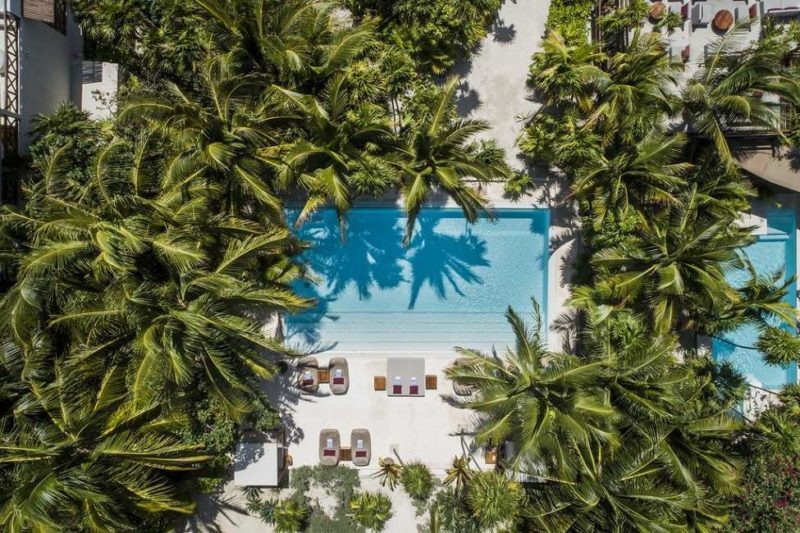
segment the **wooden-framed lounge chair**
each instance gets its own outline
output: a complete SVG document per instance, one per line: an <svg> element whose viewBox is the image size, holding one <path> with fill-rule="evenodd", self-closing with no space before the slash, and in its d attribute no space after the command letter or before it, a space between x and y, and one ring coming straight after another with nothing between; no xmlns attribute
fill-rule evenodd
<svg viewBox="0 0 800 533"><path fill-rule="evenodd" d="M368 466L371 458L371 439L369 431L363 428L361 429L354 429L351 433L351 456L353 465L358 466Z"/></svg>
<svg viewBox="0 0 800 533"><path fill-rule="evenodd" d="M324 429L320 432L319 443L319 452L320 464L327 466L334 466L338 464L340 457L340 436L338 430L332 429Z"/></svg>
<svg viewBox="0 0 800 533"><path fill-rule="evenodd" d="M374 376L373 378L374 390L377 391L385 391L386 389L386 377L384 376Z"/></svg>
<svg viewBox="0 0 800 533"><path fill-rule="evenodd" d="M459 396L468 396L472 395L475 391L475 385L459 383L453 380L453 389L455 394ZM455 360L453 364L454 367L463 366L469 363L469 359L461 357Z"/></svg>
<svg viewBox="0 0 800 533"><path fill-rule="evenodd" d="M308 392L317 392L319 385L319 375L318 362L316 358L304 358L299 361L297 369L300 373L297 384L298 388Z"/></svg>
<svg viewBox="0 0 800 533"><path fill-rule="evenodd" d="M333 394L341 395L347 393L349 386L349 370L347 360L343 358L332 358L329 363L330 382L330 387Z"/></svg>

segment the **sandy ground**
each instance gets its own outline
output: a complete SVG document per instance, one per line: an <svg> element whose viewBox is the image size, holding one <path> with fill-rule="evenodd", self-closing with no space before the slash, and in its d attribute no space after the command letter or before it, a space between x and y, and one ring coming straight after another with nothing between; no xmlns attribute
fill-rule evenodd
<svg viewBox="0 0 800 533"><path fill-rule="evenodd" d="M384 531L391 533L417 532L426 519L416 516L416 510L402 490L389 493L372 478L378 457L389 455L394 447L405 461L420 459L430 466L437 476L443 476L447 464L470 443L470 439L458 434L469 422L469 413L450 407L442 397L452 391L440 371L452 360L452 356L442 355L426 359L426 374L439 374L439 391L427 391L425 398L393 398L372 390L372 375L385 375L385 357L350 359L351 388L345 396L306 396L291 388L288 379L270 384L266 388L284 414L290 440L289 451L296 465L318 463L317 441L320 429L329 427L339 429L343 442L348 442L351 428L365 427L371 430L373 457L370 466L361 469L362 487L369 490L381 490L391 496L394 515ZM513 167L542 180L519 159L515 143L524 119L536 110L536 104L530 101L526 81L530 59L542 37L549 0L506 0L493 27L477 53L457 66L456 73L462 80L458 94L458 110L464 116L485 120L491 125L486 136L497 140L506 151ZM495 207L517 206L551 207L551 215L548 308L551 321L560 315L569 290L565 280L573 251L573 236L577 228L572 214L558 206L561 193L559 186L543 184L530 196L514 201L505 198L500 187L490 186L483 189ZM242 496L238 489L228 484L221 495L198 497L198 511L186 525L184 531L231 533L271 531L269 527L244 513ZM550 334L551 346L558 348L562 338L556 334ZM475 450L476 465L484 464L482 450Z"/></svg>

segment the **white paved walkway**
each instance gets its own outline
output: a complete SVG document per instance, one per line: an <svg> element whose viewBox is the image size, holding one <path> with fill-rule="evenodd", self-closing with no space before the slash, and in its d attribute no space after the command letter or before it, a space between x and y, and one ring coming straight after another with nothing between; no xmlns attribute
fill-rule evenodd
<svg viewBox="0 0 800 533"><path fill-rule="evenodd" d="M497 21L477 52L469 60L460 62L456 69L462 80L457 95L458 110L462 116L487 121L490 126L484 137L496 139L501 147L505 149L511 166L520 170L523 166L517 157L518 151L515 146L516 139L522 128L521 119L535 111L538 105L529 100L529 91L526 84L531 57L539 48L550 3L550 0L506 0L499 12Z"/></svg>

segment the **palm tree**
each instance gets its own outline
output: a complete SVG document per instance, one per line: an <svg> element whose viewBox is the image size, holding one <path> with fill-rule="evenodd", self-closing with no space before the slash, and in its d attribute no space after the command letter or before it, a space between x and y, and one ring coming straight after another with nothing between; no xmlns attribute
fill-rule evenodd
<svg viewBox="0 0 800 533"><path fill-rule="evenodd" d="M584 111L592 109L594 94L598 87L607 83L608 75L599 65L605 57L594 44L583 42L567 42L558 31L549 31L541 45L541 50L534 55L531 70L530 83L536 92L537 97L547 106L560 106L571 104Z"/></svg>
<svg viewBox="0 0 800 533"><path fill-rule="evenodd" d="M166 164L165 176L160 186L166 195L179 196L190 188L217 197L223 209L232 214L241 215L245 210L263 210L278 222L283 218L282 204L278 196L271 170L271 162L257 155L257 151L276 142L279 127L289 125L295 117L272 114L268 107L259 103L262 86L254 75L239 75L232 71L233 65L222 57L207 62L198 81L203 92L192 94L172 83L166 83L166 96L137 97L121 111L120 120L135 121L143 120L171 146L171 156Z"/></svg>
<svg viewBox="0 0 800 533"><path fill-rule="evenodd" d="M748 21L740 21L734 28L710 45L705 63L688 82L683 91L683 113L692 133L709 138L712 142L720 159L729 170L735 170L736 162L726 137L742 126L772 131L781 136L781 108L762 99L761 94L777 95L785 103L795 108L800 104L800 83L786 65L785 59L789 52L787 39L777 36L758 41L744 50L742 44L748 31Z"/></svg>
<svg viewBox="0 0 800 533"><path fill-rule="evenodd" d="M374 476L380 480L381 486L388 486L392 492L400 482L402 471L402 465L394 462L393 458L379 458L379 469L375 472Z"/></svg>
<svg viewBox="0 0 800 533"><path fill-rule="evenodd" d="M593 219L594 224L602 224L609 212L616 213L622 212L631 207L637 212L643 226L649 225L648 215L650 206L669 205L677 203L676 193L684 182L683 177L692 166L679 160L685 141L684 136L676 135L669 137L655 133L644 138L628 151L618 153L612 158L601 156L580 170L572 185L575 196L591 198Z"/></svg>
<svg viewBox="0 0 800 533"><path fill-rule="evenodd" d="M692 314L723 309L738 297L725 276L729 270L745 267L738 250L753 240L748 229L730 225L728 220L707 220L699 214L696 205L696 192L693 188L688 194L684 204L672 210L667 224L643 228L631 246L616 246L599 250L592 259L592 264L608 275L607 282L615 298L628 303L636 301L648 309L653 329L664 333L681 322L684 310Z"/></svg>
<svg viewBox="0 0 800 533"><path fill-rule="evenodd" d="M446 485L454 485L454 488L457 493L461 493L468 485L474 474L474 472L470 467L470 458L466 455L454 457L451 466L446 473L447 474L443 482Z"/></svg>
<svg viewBox="0 0 800 533"><path fill-rule="evenodd" d="M541 468L540 457L562 457L569 440L587 441L614 439L605 427L613 412L595 386L603 367L602 361L588 361L566 354L554 354L547 351L541 338L541 324L537 306L535 306L534 327L530 329L512 309L507 310L506 317L514 332L516 344L501 357L496 354L489 355L464 348L457 348L458 353L466 360L446 369L446 375L455 382L474 387L478 391L466 400L452 399L457 405L474 410L478 417L475 440L478 445L512 443L515 455L507 466L513 471L526 470L536 471Z"/></svg>
<svg viewBox="0 0 800 533"><path fill-rule="evenodd" d="M49 357L52 339L40 339L36 355L26 354L9 343L4 346L3 372L14 377L19 389L8 410L4 410L0 423L4 430L0 438L0 464L10 465L14 490L0 496L0 525L8 532L60 530L65 524L90 531L134 530L138 508L153 513L192 513L194 504L175 482L175 472L195 469L213 457L201 454L196 445L187 445L172 431L180 427L182 421L159 404L135 406L126 390L126 372L124 364L114 360L103 366L88 363L76 352L53 364Z"/></svg>
<svg viewBox="0 0 800 533"><path fill-rule="evenodd" d="M101 363L116 352L130 368L132 396L136 405L149 405L154 399L202 379L234 415L250 410L243 392L250 389L250 376L269 377L275 367L268 357L290 353L277 341L261 333L264 316L279 310L298 310L308 303L292 293L288 285L295 275L290 258L301 250L288 229L273 226L266 216L244 219L228 214L214 214L215 200L199 193L189 200L170 191L162 196L135 194L137 172L118 172L114 153L121 143L112 143L99 153L90 182L82 187L63 186L67 179L58 164L59 152L52 157L41 182L34 189L27 211L8 208L0 218L0 225L25 231L29 250L11 250L19 267L16 283L0 300L0 313L5 317L0 333L31 352L40 333L61 335L67 348L79 351L84 361Z"/></svg>
<svg viewBox="0 0 800 533"><path fill-rule="evenodd" d="M386 155L392 146L393 136L388 115L381 107L367 103L352 103L347 78L341 73L330 79L324 90L324 99L276 87L276 91L291 109L299 111L302 119L295 124L301 128L300 134L290 142L261 149L261 156L271 161L278 170L278 180L283 190L296 183L309 194L296 223L301 224L316 210L329 202L337 211L344 236L346 214L358 194L378 196L399 181L398 171L387 162Z"/></svg>
<svg viewBox="0 0 800 533"><path fill-rule="evenodd" d="M428 467L418 461L412 463L404 464L400 476L400 481L409 496L414 500L420 502L425 502L430 496L433 490L434 479Z"/></svg>
<svg viewBox="0 0 800 533"><path fill-rule="evenodd" d="M276 4L269 0L243 0L239 2L227 2L223 0L193 0L196 5L214 22L209 29L211 36L209 40L219 53L227 54L244 74L259 74L272 83L303 93L318 94L333 76L345 70L358 58L375 45L375 23L368 21L353 25L345 24L333 3L308 0L289 0Z"/></svg>
<svg viewBox="0 0 800 533"><path fill-rule="evenodd" d="M605 80L601 78L592 107L587 116L585 127L601 134L606 146L611 146L616 138L628 145L635 144L646 133L662 125L664 118L674 114L678 106L678 99L671 93L677 82L676 78L680 67L670 61L657 34L643 33L637 30L627 48L609 57L606 70L608 74Z"/></svg>
<svg viewBox="0 0 800 533"><path fill-rule="evenodd" d="M405 242L410 242L418 215L430 194L440 191L449 196L462 210L467 220L474 223L480 212L488 213L486 199L466 180L471 177L480 183L507 177L508 171L503 162L484 160L480 147L466 144L473 136L487 129L487 125L481 121L467 120L453 120L448 117L457 85L457 79L451 79L437 97L431 113L405 131L401 142L403 161L399 164L403 174L402 189L407 220Z"/></svg>

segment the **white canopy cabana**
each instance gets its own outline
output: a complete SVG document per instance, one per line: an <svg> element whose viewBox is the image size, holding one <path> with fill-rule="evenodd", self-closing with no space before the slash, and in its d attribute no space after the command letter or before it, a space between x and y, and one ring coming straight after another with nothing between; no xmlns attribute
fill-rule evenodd
<svg viewBox="0 0 800 533"><path fill-rule="evenodd" d="M284 448L281 443L273 442L239 442L234 459L234 485L239 486L274 487L278 486L285 471L284 463L285 459Z"/></svg>

